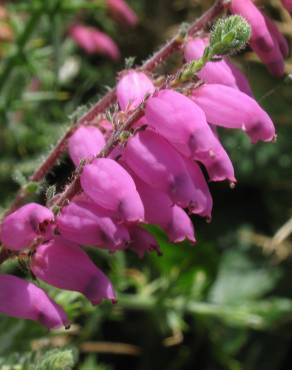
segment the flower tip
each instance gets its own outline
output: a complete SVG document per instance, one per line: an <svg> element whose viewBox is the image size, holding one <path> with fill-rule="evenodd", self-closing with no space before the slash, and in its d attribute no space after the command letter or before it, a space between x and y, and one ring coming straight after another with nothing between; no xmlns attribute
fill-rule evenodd
<svg viewBox="0 0 292 370"><path fill-rule="evenodd" d="M234 181L230 181L229 186L231 187L229 188L233 190L234 188L235 190L236 184L236 180L232 180Z"/></svg>
<svg viewBox="0 0 292 370"><path fill-rule="evenodd" d="M212 219L212 216L207 216L209 217L206 217L205 221L206 219L206 223L209 223L207 224L211 223Z"/></svg>

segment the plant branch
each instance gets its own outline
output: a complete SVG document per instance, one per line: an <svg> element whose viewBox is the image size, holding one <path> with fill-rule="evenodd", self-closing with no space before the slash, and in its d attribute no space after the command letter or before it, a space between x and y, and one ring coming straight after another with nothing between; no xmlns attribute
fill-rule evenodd
<svg viewBox="0 0 292 370"><path fill-rule="evenodd" d="M52 168L56 163L59 158L66 149L68 139L80 125L88 124L99 114L105 111L109 106L115 102L116 98L116 89L113 88L102 98L86 113L76 122L72 124L47 157L35 171L30 178L30 181L35 182L41 181L44 177ZM182 38L181 30L169 41L150 58L143 63L138 69L139 71L152 72L157 66L161 64L173 53L181 46ZM207 24L214 20L227 6L229 2L228 0L217 0L214 5L199 18L192 23L186 33L187 36L191 36L205 28ZM5 215L9 214L19 207L27 196L29 194L24 186L18 192L13 203L12 203Z"/></svg>

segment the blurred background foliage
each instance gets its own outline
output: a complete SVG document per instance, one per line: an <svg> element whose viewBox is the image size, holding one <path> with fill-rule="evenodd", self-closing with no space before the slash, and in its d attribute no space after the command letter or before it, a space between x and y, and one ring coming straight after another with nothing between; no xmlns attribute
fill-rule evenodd
<svg viewBox="0 0 292 370"><path fill-rule="evenodd" d="M78 294L44 286L56 300L65 307L73 323L69 331L48 332L35 323L0 316L0 370L76 369L81 370L154 370L164 368L170 370L187 369L214 370L288 370L292 363L292 270L291 265L292 243L289 239L291 221L282 228L292 215L292 158L291 154L292 122L292 83L289 75L292 71L292 59L287 61L287 78L280 80L273 79L249 50L234 58L249 77L257 98L274 119L278 132L278 143L251 145L242 133L221 130L222 138L230 153L237 173L238 184L233 191L225 184L211 184L214 201L214 213L211 225L194 218L198 241L196 248L185 244L172 246L158 229L152 229L160 243L164 256L149 255L142 261L130 253L110 255L96 249L88 251L97 264L107 271L116 288L119 300L115 306L105 303L95 309ZM8 205L19 186L25 183L28 177L68 125L113 85L118 71L124 68L126 58L135 56L135 63L140 63L171 35L182 21L192 20L213 2L205 0L138 0L128 1L139 15L140 23L134 30L120 25L109 18L103 0L31 0L5 1L6 13L0 20L0 186L0 202L2 210ZM100 55L88 56L77 47L68 36L68 27L77 19L105 31L118 43L123 57L118 64ZM261 1L292 44L292 23L288 15L279 6L279 0ZM47 177L42 189L65 178L73 168L65 155L57 166ZM14 261L3 265L3 271L23 275L23 268Z"/></svg>

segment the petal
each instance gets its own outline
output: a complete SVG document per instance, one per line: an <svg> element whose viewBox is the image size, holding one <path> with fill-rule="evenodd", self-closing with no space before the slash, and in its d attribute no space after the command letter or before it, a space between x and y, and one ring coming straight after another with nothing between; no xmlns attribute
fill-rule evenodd
<svg viewBox="0 0 292 370"><path fill-rule="evenodd" d="M122 225L115 222L106 211L92 203L92 201L77 196L69 205L63 208L57 219L57 223L58 229L62 237L70 241L83 245L91 245L106 249L112 252L123 249L128 245L130 238L127 229Z"/></svg>
<svg viewBox="0 0 292 370"><path fill-rule="evenodd" d="M214 85L205 85L193 91L192 98L205 112L208 122L215 125L230 128L236 128L244 130L249 136L252 142L255 143L260 140L263 141L272 141L275 137L275 129L272 121L268 115L253 98L239 91L226 86L212 84Z"/></svg>
<svg viewBox="0 0 292 370"><path fill-rule="evenodd" d="M75 165L75 166L79 166L81 159L88 159L92 158L96 155L102 150L105 145L105 139L103 135L100 130L96 127L92 126L82 126L77 129L73 135L69 138L68 143L68 148L70 157Z"/></svg>
<svg viewBox="0 0 292 370"><path fill-rule="evenodd" d="M117 97L120 108L125 111L127 108L134 109L138 107L143 101L146 95L154 93L155 88L152 82L147 75L141 72L130 71L122 76L117 85Z"/></svg>
<svg viewBox="0 0 292 370"><path fill-rule="evenodd" d="M161 255L161 252L159 246L156 241L154 237L149 232L144 229L140 227L135 226L130 228L131 244L130 242L129 249L131 250L137 254L139 258L143 258L145 255L145 253L156 251L158 255Z"/></svg>
<svg viewBox="0 0 292 370"><path fill-rule="evenodd" d="M7 216L4 220L1 226L1 241L8 249L17 250L27 247L32 243L35 238L41 235L45 238L48 224L52 222L54 218L53 213L47 208L35 203L29 203Z"/></svg>
<svg viewBox="0 0 292 370"><path fill-rule="evenodd" d="M124 0L107 0L107 4L112 15L112 17L125 24L131 26L135 26L138 22L138 18L136 14L128 5Z"/></svg>
<svg viewBox="0 0 292 370"><path fill-rule="evenodd" d="M49 329L58 328L62 326L68 326L69 323L65 313L62 308L49 298L46 293L35 285L31 283L14 276L2 274L0 276L0 312L13 317L38 321Z"/></svg>
<svg viewBox="0 0 292 370"><path fill-rule="evenodd" d="M58 288L80 292L86 296L91 303L95 305L100 303L104 299L115 301L116 297L111 283L101 270L96 267L84 251L75 244L65 241L60 238L56 238L48 243L40 245L32 258L31 269L34 275L38 278Z"/></svg>
<svg viewBox="0 0 292 370"><path fill-rule="evenodd" d="M166 233L171 241L177 243L187 239L191 242L195 242L194 228L190 219L183 209L178 206L173 204L170 198L164 193L152 188L137 178L135 178L136 185L143 202L145 210L145 218L148 223L154 224L160 226Z"/></svg>
<svg viewBox="0 0 292 370"><path fill-rule="evenodd" d="M226 58L225 58L220 61L212 62L208 62L198 73L199 78L203 81L209 84L221 84L235 88L236 88L252 96L253 95L249 83L247 79L239 69ZM193 60L196 60L203 56L204 50L208 43L208 39L196 38L187 42L184 51L185 59L189 62Z"/></svg>
<svg viewBox="0 0 292 370"><path fill-rule="evenodd" d="M159 190L166 192L173 201L175 203L185 208L192 208L193 204L197 202L196 195L196 190L186 168L184 161L180 155L164 138L150 130L146 130L138 133L128 141L122 158L130 169L149 185Z"/></svg>
<svg viewBox="0 0 292 370"><path fill-rule="evenodd" d="M144 217L144 211L142 202L136 189L134 181L124 168L121 167L118 163L111 159L105 158L101 158L96 160L91 164L85 166L81 176L81 185L86 195L92 199L96 204L106 209L116 212L120 219L129 222L134 222L143 221Z"/></svg>

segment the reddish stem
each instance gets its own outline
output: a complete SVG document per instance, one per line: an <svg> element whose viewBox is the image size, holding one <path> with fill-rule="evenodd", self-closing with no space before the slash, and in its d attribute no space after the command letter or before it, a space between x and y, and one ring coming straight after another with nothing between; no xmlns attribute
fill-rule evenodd
<svg viewBox="0 0 292 370"><path fill-rule="evenodd" d="M32 181L40 181L50 170L55 164L58 159L66 149L68 139L80 125L87 124L91 122L97 115L105 111L116 99L116 90L114 87L84 115L78 121L72 125L59 141L52 151L40 166L33 174L30 179ZM151 72L160 64L164 62L174 51L178 49L181 44L181 34L179 31L175 36L140 67L139 70ZM202 29L222 12L228 4L228 0L217 0L213 6L208 10L190 26L187 35L190 36ZM143 105L140 105L125 122L109 139L105 147L97 157L107 157L119 141L121 133L131 127L131 125L141 117L143 113ZM56 201L52 204L52 208L64 206L68 200L70 200L81 190L80 181L80 177L83 167L77 170L73 179L71 182L60 195L56 196ZM17 194L14 202L6 213L6 215L11 213L21 205L27 194L24 188L21 188ZM0 265L15 253L9 252L3 248L0 253Z"/></svg>
<svg viewBox="0 0 292 370"><path fill-rule="evenodd" d="M35 171L29 180L38 182L42 180L48 172L49 172L66 149L68 139L80 125L89 123L99 114L105 111L111 104L115 102L116 96L116 89L113 88L102 98L85 114L74 124L72 125L58 142L48 156ZM174 52L178 49L181 44L181 33L179 32L149 59L143 63L139 70L150 72L154 70L158 65L162 63ZM190 26L187 35L191 36L203 28L223 11L228 4L228 1L224 0L217 0L213 6L208 10ZM13 203L4 215L9 214L19 207L27 196L26 188L21 188L18 192Z"/></svg>

